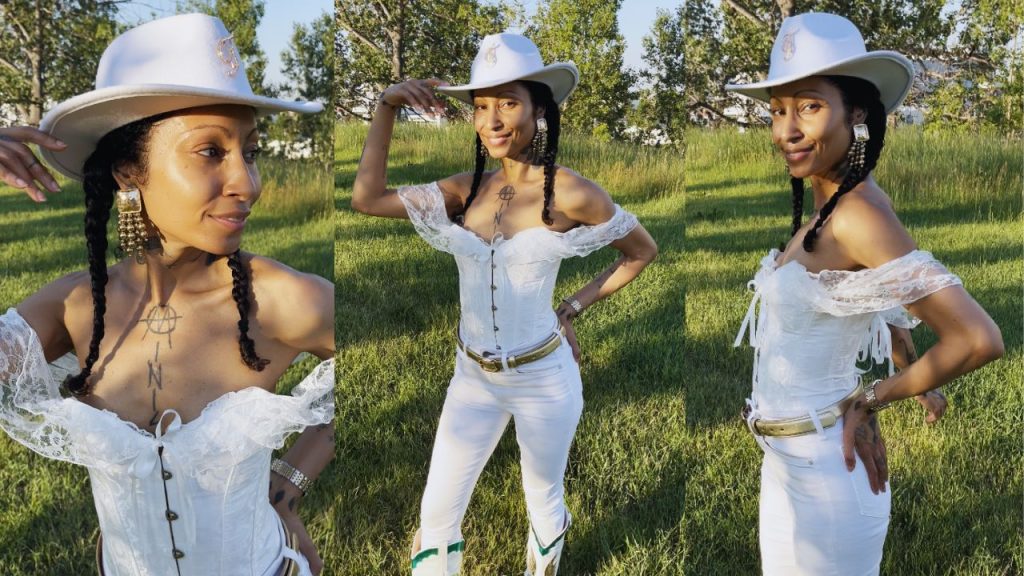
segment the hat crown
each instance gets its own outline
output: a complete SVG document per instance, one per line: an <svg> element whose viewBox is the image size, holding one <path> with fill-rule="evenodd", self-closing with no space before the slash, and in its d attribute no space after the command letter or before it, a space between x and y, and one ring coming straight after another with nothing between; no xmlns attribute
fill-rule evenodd
<svg viewBox="0 0 1024 576"><path fill-rule="evenodd" d="M470 79L470 84L483 84L506 78L512 78L524 76L544 68L544 64L537 46L525 36L511 33L499 33L486 36L481 43L480 48L472 64Z"/></svg>
<svg viewBox="0 0 1024 576"><path fill-rule="evenodd" d="M138 85L174 85L237 93L241 96L252 96L253 92L248 82L244 65L231 34L219 19L205 14L185 14L152 21L128 30L114 39L101 56L96 77L96 89Z"/></svg>
<svg viewBox="0 0 1024 576"><path fill-rule="evenodd" d="M769 79L800 75L806 71L824 68L838 62L866 54L866 48L862 35L855 25L847 19L837 15L824 13L804 13L784 19L770 55Z"/></svg>

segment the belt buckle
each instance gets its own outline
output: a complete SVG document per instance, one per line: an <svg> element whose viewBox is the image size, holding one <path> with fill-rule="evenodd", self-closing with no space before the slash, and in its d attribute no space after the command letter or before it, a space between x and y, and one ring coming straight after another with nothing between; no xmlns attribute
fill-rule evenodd
<svg viewBox="0 0 1024 576"><path fill-rule="evenodd" d="M752 410L749 404L746 404L741 410L740 414L741 418L748 429L753 435L761 435L757 430L755 424L758 419L751 420L750 415Z"/></svg>
<svg viewBox="0 0 1024 576"><path fill-rule="evenodd" d="M485 372L492 373L498 373L501 369L501 365L493 359L487 358L482 358L479 362L480 366Z"/></svg>

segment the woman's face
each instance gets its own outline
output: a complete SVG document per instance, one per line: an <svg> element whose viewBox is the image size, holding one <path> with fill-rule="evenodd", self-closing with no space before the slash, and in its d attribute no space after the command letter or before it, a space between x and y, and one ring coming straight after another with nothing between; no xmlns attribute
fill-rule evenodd
<svg viewBox="0 0 1024 576"><path fill-rule="evenodd" d="M519 156L530 144L536 130L536 121L541 111L534 108L528 90L522 83L513 82L495 87L475 90L473 99L475 128L490 156L496 158L513 158Z"/></svg>
<svg viewBox="0 0 1024 576"><path fill-rule="evenodd" d="M238 250L248 215L261 194L261 184L255 161L258 151L258 135L254 109L239 105L215 105L184 110L154 124L150 132L144 179L136 184L140 188L147 217L157 230L166 249L171 245L196 248L212 254L225 255Z"/></svg>
<svg viewBox="0 0 1024 576"><path fill-rule="evenodd" d="M839 89L823 77L814 76L772 88L770 103L773 142L783 155L792 176L798 178L830 175L844 160L851 142L851 124L863 121L864 113L858 109L851 115L845 109Z"/></svg>

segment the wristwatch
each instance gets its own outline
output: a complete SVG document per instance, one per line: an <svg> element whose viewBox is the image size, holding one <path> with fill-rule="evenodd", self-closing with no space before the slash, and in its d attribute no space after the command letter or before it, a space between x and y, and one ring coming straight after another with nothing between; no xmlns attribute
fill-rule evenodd
<svg viewBox="0 0 1024 576"><path fill-rule="evenodd" d="M866 386L864 391L868 406L868 413L875 413L889 407L890 403L888 402L879 402L875 392L876 386L883 380L877 379Z"/></svg>
<svg viewBox="0 0 1024 576"><path fill-rule="evenodd" d="M271 471L275 472L293 484L305 495L307 491L311 486L312 482L305 474L282 459L274 458L271 465Z"/></svg>

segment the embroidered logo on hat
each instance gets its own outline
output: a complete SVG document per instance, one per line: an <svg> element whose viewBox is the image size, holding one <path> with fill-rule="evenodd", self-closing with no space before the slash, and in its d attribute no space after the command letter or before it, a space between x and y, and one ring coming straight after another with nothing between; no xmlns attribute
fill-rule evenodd
<svg viewBox="0 0 1024 576"><path fill-rule="evenodd" d="M794 37L799 30L799 28L794 28L786 32L785 31L782 47L783 56L785 61L789 61L795 54L796 49Z"/></svg>
<svg viewBox="0 0 1024 576"><path fill-rule="evenodd" d="M493 67L497 62L497 50L499 46L498 43L494 43L487 49L485 54L484 59L488 66Z"/></svg>
<svg viewBox="0 0 1024 576"><path fill-rule="evenodd" d="M227 76L232 77L236 74L240 67L240 60L238 52L233 40L233 34L218 40L216 52L220 61L226 65L226 72Z"/></svg>

